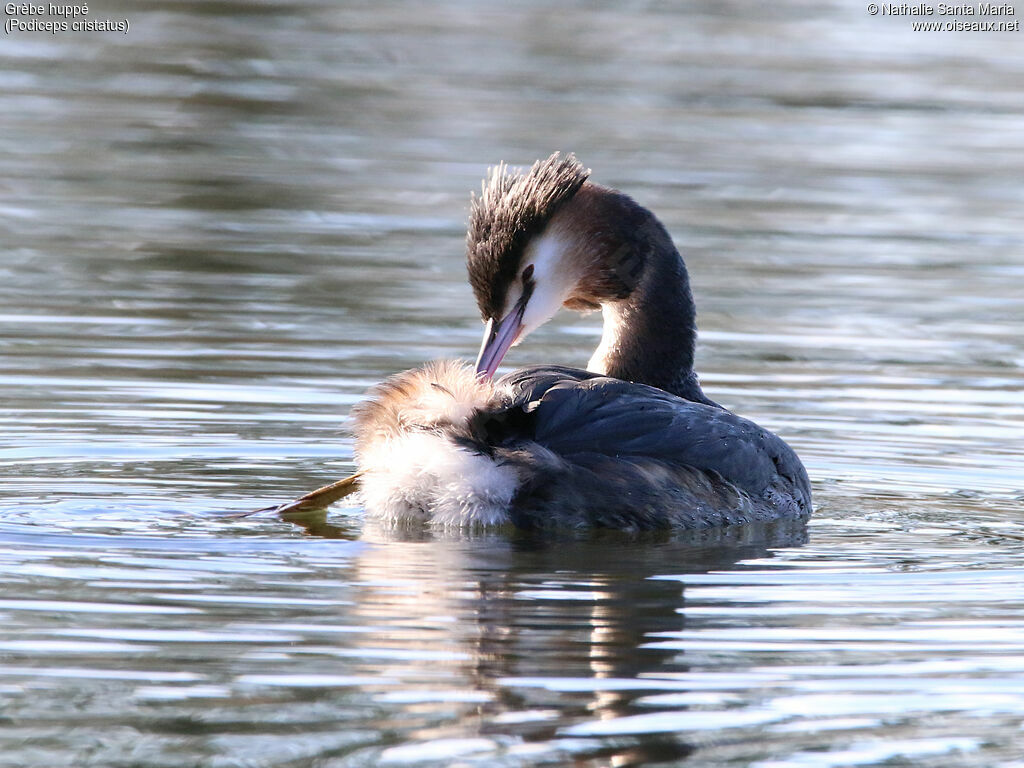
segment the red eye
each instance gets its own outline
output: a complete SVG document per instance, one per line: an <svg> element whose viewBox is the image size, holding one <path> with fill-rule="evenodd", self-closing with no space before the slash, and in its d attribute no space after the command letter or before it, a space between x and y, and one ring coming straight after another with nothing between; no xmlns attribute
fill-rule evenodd
<svg viewBox="0 0 1024 768"><path fill-rule="evenodd" d="M530 264L524 269L522 273L522 280L524 283L528 281L532 278L534 271L534 265Z"/></svg>

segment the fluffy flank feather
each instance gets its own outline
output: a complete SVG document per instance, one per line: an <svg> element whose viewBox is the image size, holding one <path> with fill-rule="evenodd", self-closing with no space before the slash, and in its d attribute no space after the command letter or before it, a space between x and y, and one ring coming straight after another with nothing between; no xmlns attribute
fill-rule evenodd
<svg viewBox="0 0 1024 768"><path fill-rule="evenodd" d="M490 383L478 380L469 365L461 361L443 360L429 363L422 367L394 375L370 390L368 399L354 408L353 413L357 455L365 451L373 442L383 439L394 439L408 432L447 429L464 430L474 411L487 405L493 393Z"/></svg>
<svg viewBox="0 0 1024 768"><path fill-rule="evenodd" d="M487 408L495 395L491 384L478 380L472 368L459 361L439 361L393 376L370 391L370 398L354 410L357 461L364 473L360 482L368 514L391 525L418 520L442 527L489 526L508 522L508 510L519 480L514 470L464 446L470 437L470 420L481 409Z"/></svg>

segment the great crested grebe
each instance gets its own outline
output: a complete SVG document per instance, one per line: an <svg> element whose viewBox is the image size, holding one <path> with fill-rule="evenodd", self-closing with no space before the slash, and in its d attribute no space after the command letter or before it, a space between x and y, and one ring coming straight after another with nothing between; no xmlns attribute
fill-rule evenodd
<svg viewBox="0 0 1024 768"><path fill-rule="evenodd" d="M587 181L589 173L574 157L554 154L521 173L502 166L492 169L481 196L472 199L467 244L469 278L486 326L475 372L465 364L445 360L397 375L379 385L355 412L356 453L367 514L385 521L422 520L438 526L513 525L528 528L596 526L621 529L700 528L765 520L806 518L812 512L808 474L792 449L776 435L714 403L703 394L693 368L696 332L694 303L684 262L658 219L626 195ZM586 370L555 366L522 368L492 382L493 374L509 348L552 317L560 307L603 310L604 335Z"/></svg>

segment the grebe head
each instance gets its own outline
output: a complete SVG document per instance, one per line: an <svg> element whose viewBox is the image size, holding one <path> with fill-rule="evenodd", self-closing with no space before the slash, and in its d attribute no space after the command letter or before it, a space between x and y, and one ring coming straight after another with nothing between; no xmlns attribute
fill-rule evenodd
<svg viewBox="0 0 1024 768"><path fill-rule="evenodd" d="M623 194L586 181L590 173L571 154L564 157L557 152L524 171L511 171L503 164L491 169L480 196L472 198L467 243L468 275L486 327L476 367L480 376L490 379L509 348L552 317L562 305L575 310L591 310L629 295L639 271L642 250L633 245L651 215Z"/></svg>

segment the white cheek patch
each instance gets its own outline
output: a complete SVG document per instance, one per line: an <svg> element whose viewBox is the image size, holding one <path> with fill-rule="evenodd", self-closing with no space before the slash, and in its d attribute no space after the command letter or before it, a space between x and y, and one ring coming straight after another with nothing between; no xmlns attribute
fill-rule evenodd
<svg viewBox="0 0 1024 768"><path fill-rule="evenodd" d="M532 264L534 268L533 276L534 290L527 303L523 319L523 329L520 340L553 317L566 299L570 296L579 278L568 264L566 258L566 243L563 235L547 230L528 244L521 263L523 269ZM519 281L510 292L505 312L514 306L522 292L522 285Z"/></svg>

